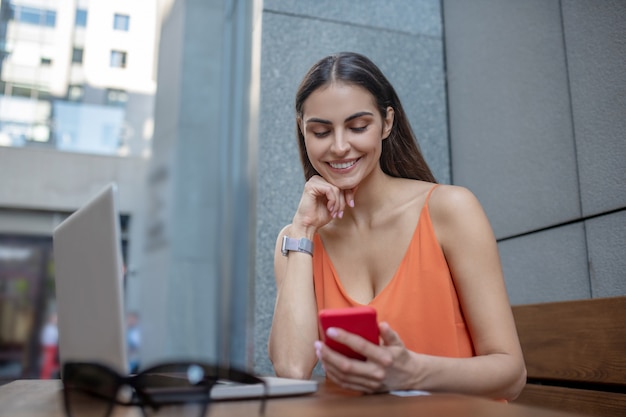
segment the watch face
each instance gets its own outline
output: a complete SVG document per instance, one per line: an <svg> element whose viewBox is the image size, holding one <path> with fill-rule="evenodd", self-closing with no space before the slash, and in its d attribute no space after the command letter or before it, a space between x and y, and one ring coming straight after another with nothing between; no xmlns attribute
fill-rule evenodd
<svg viewBox="0 0 626 417"><path fill-rule="evenodd" d="M287 236L283 236L282 244L281 249L282 254L283 256L287 256L288 253L287 248L287 242L289 238Z"/></svg>

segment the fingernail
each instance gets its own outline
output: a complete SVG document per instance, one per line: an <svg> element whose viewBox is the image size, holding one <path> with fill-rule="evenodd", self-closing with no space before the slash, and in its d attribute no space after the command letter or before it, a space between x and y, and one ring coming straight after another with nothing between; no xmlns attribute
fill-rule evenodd
<svg viewBox="0 0 626 417"><path fill-rule="evenodd" d="M344 211L340 211L338 215L339 218L342 218L344 214Z"/></svg>
<svg viewBox="0 0 626 417"><path fill-rule="evenodd" d="M349 204L350 207L354 207L355 203L354 205L354 200L350 200L348 204Z"/></svg>
<svg viewBox="0 0 626 417"><path fill-rule="evenodd" d="M327 330L327 335L332 338L335 338L338 334L338 332L336 328L332 327Z"/></svg>
<svg viewBox="0 0 626 417"><path fill-rule="evenodd" d="M321 359L321 352L322 342L318 341L317 340L314 344L316 357L319 359Z"/></svg>

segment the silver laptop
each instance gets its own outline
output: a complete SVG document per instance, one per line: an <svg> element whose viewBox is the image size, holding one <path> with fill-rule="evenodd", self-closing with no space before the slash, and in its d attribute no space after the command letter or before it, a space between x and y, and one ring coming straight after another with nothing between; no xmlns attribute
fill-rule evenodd
<svg viewBox="0 0 626 417"><path fill-rule="evenodd" d="M61 365L68 361L95 361L107 364L123 375L128 374L123 297L123 269L121 249L121 238L117 200L117 188L115 184L110 184L54 229L53 240L59 337L59 357ZM309 394L317 391L318 385L316 381L290 379L274 377L262 377L268 382L268 396L284 396ZM263 394L261 385L229 384L217 384L211 391L212 399L229 399L257 397Z"/></svg>
<svg viewBox="0 0 626 417"><path fill-rule="evenodd" d="M128 373L128 368L125 344L123 296L123 270L120 240L120 228L117 207L117 194L115 184L110 184L80 209L55 228L53 235L53 244L55 268L55 280L59 337L59 357L61 365L67 361L102 361L122 374Z"/></svg>

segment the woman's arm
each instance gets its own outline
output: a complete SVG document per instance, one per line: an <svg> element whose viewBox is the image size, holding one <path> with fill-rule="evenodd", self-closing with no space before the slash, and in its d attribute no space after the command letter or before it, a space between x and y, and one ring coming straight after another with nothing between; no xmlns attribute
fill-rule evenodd
<svg viewBox="0 0 626 417"><path fill-rule="evenodd" d="M312 240L314 236L309 236L303 231L298 230L292 225L288 225L280 232L277 239L274 257L274 266L277 290L277 294L269 342L269 357L273 364L277 376L293 378L308 379L317 361L313 346L314 342L318 339L317 310L314 291L312 271L312 257L306 253L290 252L288 256L283 256L281 251L282 239L285 235L298 238L305 237Z"/></svg>
<svg viewBox="0 0 626 417"><path fill-rule="evenodd" d="M511 399L516 398L526 382L526 372L522 353L504 281L496 240L485 213L476 197L466 188L451 186L441 186L432 193L430 206L433 225L449 266L474 346L476 357L458 364L453 361L447 367L443 364L442 369L448 371L438 376L433 372L431 382L434 387L450 383L463 391L469 390L493 397ZM451 379L442 380L450 373Z"/></svg>
<svg viewBox="0 0 626 417"><path fill-rule="evenodd" d="M312 241L317 230L330 222L333 218L342 217L346 205L353 201L355 190L341 190L327 182L319 176L314 176L306 182L300 202L291 225L287 226L279 233L275 249L274 260L277 294L268 348L270 359L278 376L308 379L317 361L313 344L318 338L317 308L313 280L313 267L311 254L297 252L289 252L288 256L283 256L281 250L283 236L299 239L304 237Z"/></svg>

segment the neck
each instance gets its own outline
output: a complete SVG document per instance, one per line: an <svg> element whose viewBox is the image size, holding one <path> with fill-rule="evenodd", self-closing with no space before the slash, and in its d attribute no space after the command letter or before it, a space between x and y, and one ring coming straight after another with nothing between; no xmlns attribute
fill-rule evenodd
<svg viewBox="0 0 626 417"><path fill-rule="evenodd" d="M355 207L347 210L345 216L352 219L358 223L364 221L369 223L374 218L378 216L388 208L390 203L393 204L391 196L393 195L392 191L392 186L393 178L382 172L382 170L379 170L365 179L360 183L355 195Z"/></svg>

